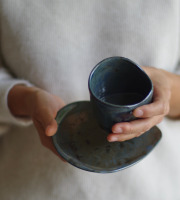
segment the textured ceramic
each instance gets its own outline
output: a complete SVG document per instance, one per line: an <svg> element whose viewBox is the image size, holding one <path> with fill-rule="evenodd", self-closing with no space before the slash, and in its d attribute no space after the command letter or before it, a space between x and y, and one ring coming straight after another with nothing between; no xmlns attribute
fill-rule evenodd
<svg viewBox="0 0 180 200"><path fill-rule="evenodd" d="M105 59L96 65L90 74L88 84L90 93L90 97L96 117L100 125L105 129L109 131L111 130L112 125L118 122L130 121L135 119L133 115L132 116L132 111L136 108L142 105L150 103L152 99L153 91L153 87L152 83L150 79L144 71L136 64L132 61L126 58L120 57L111 57ZM136 93L141 95L143 97L139 101L129 105L120 105L109 103L102 99L106 96L114 94L119 94L130 93Z"/></svg>
<svg viewBox="0 0 180 200"><path fill-rule="evenodd" d="M58 125L58 129L56 134L52 138L54 145L58 152L66 161L75 166L81 169L86 170L91 172L104 173L116 172L116 171L124 169L133 165L145 157L155 146L159 141L161 137L161 132L157 127L153 127L152 129L141 136L124 142L119 142L109 143L106 138L108 133L98 125L96 120L94 117L91 105L91 103L87 101L83 101L81 102L75 102L64 107L59 111L56 118Z"/></svg>

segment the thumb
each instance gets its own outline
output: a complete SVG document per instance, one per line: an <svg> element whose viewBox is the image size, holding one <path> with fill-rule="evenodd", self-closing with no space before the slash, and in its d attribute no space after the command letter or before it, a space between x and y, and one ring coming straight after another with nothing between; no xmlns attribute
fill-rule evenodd
<svg viewBox="0 0 180 200"><path fill-rule="evenodd" d="M53 119L45 128L45 134L48 136L52 136L56 133L57 129L57 123L55 119Z"/></svg>
<svg viewBox="0 0 180 200"><path fill-rule="evenodd" d="M54 114L51 110L47 110L42 113L41 114L41 118L39 115L39 120L38 120L40 123L43 129L46 136L52 136L56 133L58 125L57 127L57 123L55 119L55 112Z"/></svg>

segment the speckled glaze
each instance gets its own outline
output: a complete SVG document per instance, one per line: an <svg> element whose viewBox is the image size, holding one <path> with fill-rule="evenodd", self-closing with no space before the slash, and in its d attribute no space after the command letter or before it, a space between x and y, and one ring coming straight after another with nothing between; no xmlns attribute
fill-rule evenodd
<svg viewBox="0 0 180 200"><path fill-rule="evenodd" d="M155 146L159 141L161 137L161 131L156 127L154 127L150 130L141 136L124 142L119 142L109 143L106 138L108 133L103 129L99 126L95 118L92 110L91 103L87 101L83 101L81 102L75 102L64 107L59 111L57 115L56 120L58 124L58 129L56 134L52 138L55 147L60 155L67 161L71 164L81 169L92 172L101 173L106 173L115 172L124 169L133 165L145 157Z"/></svg>
<svg viewBox="0 0 180 200"><path fill-rule="evenodd" d="M136 108L142 105L150 103L152 99L153 93L153 87L152 82L145 72L136 64L132 61L126 58L122 57L111 57L103 60L97 64L90 74L88 84L89 89L90 93L90 97L94 112L97 119L101 127L108 131L110 131L113 124L119 122L130 121L136 118L132 115L132 111ZM143 97L141 101L131 105L117 105L109 103L103 100L103 97L115 93L137 93L142 95Z"/></svg>

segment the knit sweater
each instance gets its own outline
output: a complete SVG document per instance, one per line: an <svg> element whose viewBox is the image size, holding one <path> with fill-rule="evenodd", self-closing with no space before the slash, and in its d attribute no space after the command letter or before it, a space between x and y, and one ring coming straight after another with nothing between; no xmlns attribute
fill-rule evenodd
<svg viewBox="0 0 180 200"><path fill-rule="evenodd" d="M26 126L32 123L30 119L15 118L10 112L7 105L7 96L10 89L16 84L22 83L28 86L34 85L60 97L67 103L80 100L88 100L89 96L87 82L90 71L98 62L107 57L114 56L123 56L131 59L140 65L152 66L174 72L179 73L180 69L180 0L154 0L150 1L138 0L133 1L121 0L77 1L69 0L64 1L56 0L51 1L43 0L30 1L26 0L0 0L0 13L1 33L0 37L1 55L0 80L0 132L7 132L0 139L0 199L4 200L25 199L29 200L40 199L46 200L53 199L67 200L72 199L82 200L98 199L96 200L117 199L145 199L149 200L164 199L180 199L180 193L180 164L178 144L180 137L178 130L180 126L179 120L175 121L165 119L160 126L163 133L163 138L161 142L151 154L137 165L124 171L106 175L95 174L77 169L69 164L61 162L58 158L41 145L34 126ZM9 129L4 128L10 125Z"/></svg>

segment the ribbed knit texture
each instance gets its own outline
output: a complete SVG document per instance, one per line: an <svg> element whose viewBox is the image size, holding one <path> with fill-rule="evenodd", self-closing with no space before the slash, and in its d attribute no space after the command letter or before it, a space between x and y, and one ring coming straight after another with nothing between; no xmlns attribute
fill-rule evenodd
<svg viewBox="0 0 180 200"><path fill-rule="evenodd" d="M37 0L33 1L27 0L0 0L1 17L1 52L4 68L8 69L15 77L9 76L5 70L0 67L0 123L11 123L22 124L24 119L14 119L7 107L7 99L8 91L16 84L21 83L35 85L61 97L66 103L89 99L89 95L87 83L89 74L93 67L104 58L112 56L122 56L127 57L141 65L152 66L170 71L180 71L179 61L180 55L180 5L179 0L153 0L149 1L141 0L130 1L126 0L80 0L76 1L70 0ZM42 147L34 127L12 127L9 132L0 138L0 200L15 200L19 199L34 200L71 200L110 200L143 200L180 200L180 161L179 157L180 121L172 121L165 119L161 125L163 139L153 152L146 158L136 165L126 170L113 174L103 175L85 172L61 161L48 150Z"/></svg>

